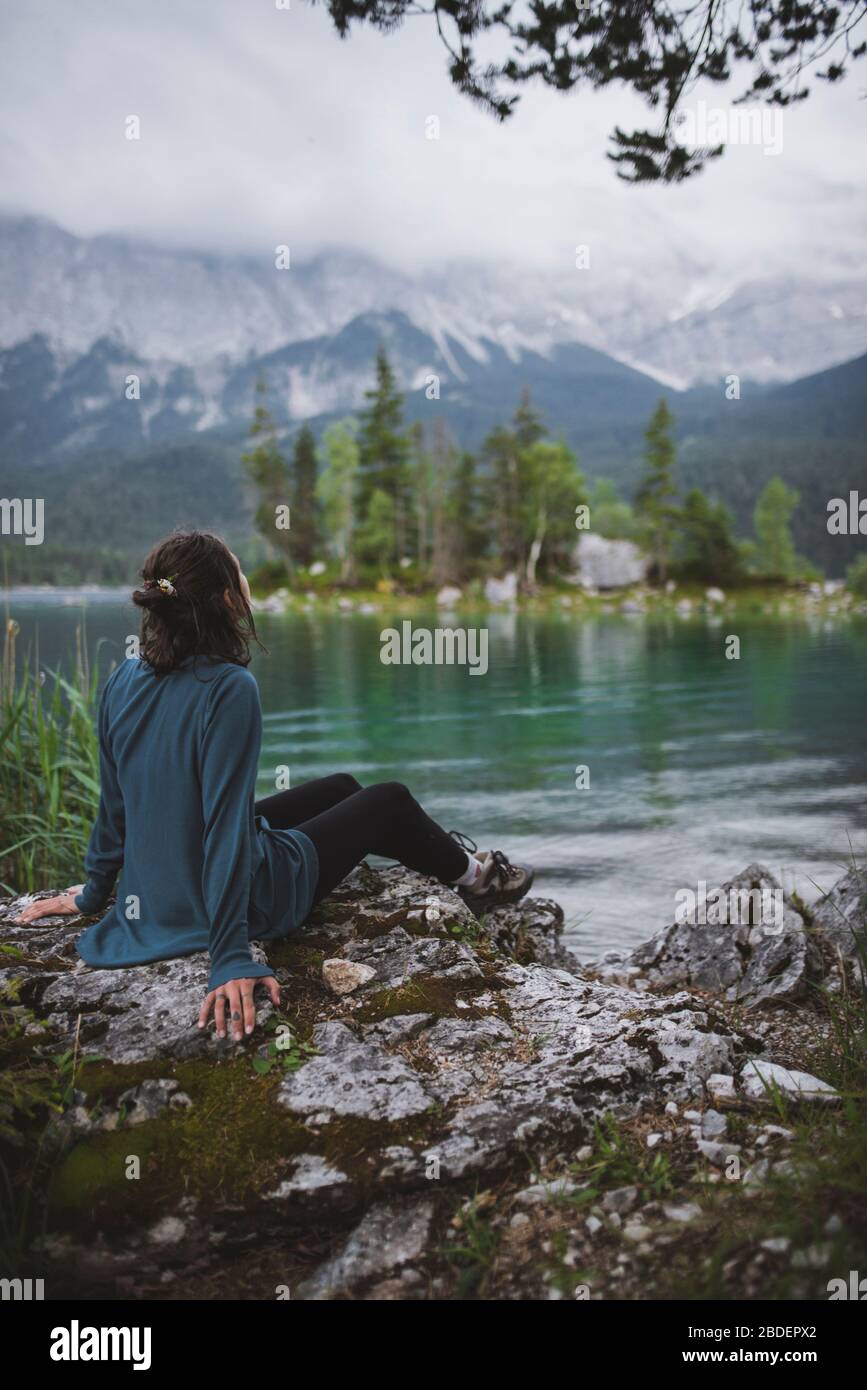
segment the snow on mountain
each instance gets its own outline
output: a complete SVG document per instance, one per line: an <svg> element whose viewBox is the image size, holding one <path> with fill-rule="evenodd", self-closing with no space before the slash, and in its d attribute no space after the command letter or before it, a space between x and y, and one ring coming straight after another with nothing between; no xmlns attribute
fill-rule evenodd
<svg viewBox="0 0 867 1390"><path fill-rule="evenodd" d="M454 263L411 276L351 250L326 250L312 261L279 271L271 260L171 249L120 237L79 238L43 218L0 216L0 348L11 348L43 334L61 373L105 340L115 345L117 356L132 355L163 388L180 368L186 373L186 392L174 391L173 411L195 417L195 429L209 428L222 420L218 399L235 367L292 345L332 338L361 314L399 312L426 336L448 370L460 381L470 364L484 365L497 348L514 364L527 352L547 356L559 346L582 343L678 388L718 380L732 371L754 381L785 382L850 359L867 350L867 295L861 273L847 267L835 275L807 272L796 282L776 276L745 283L722 282L710 267L681 255L648 272L636 254L636 266L552 273L491 263ZM352 403L364 364L315 362L294 362L286 380L291 415L300 417ZM406 368L417 373L423 362L417 359Z"/></svg>

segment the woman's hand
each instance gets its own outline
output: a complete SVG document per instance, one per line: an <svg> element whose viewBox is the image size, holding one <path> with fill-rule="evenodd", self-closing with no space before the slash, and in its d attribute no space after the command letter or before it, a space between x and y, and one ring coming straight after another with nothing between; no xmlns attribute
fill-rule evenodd
<svg viewBox="0 0 867 1390"><path fill-rule="evenodd" d="M26 924L51 915L80 915L81 910L75 905L74 898L83 891L84 885L77 885L69 888L64 892L53 897L40 899L31 903L21 911L18 917L11 919L18 924Z"/></svg>
<svg viewBox="0 0 867 1390"><path fill-rule="evenodd" d="M271 976L230 980L208 994L202 1006L198 1019L199 1028L205 1028L213 1006L217 1035L220 1039L226 1036L226 1006L230 1011L234 1041L242 1040L242 1021L247 1034L252 1033L256 1020L256 1015L253 994L255 986L262 985L268 989L272 1003L278 1008L280 1003L280 988L276 978Z"/></svg>

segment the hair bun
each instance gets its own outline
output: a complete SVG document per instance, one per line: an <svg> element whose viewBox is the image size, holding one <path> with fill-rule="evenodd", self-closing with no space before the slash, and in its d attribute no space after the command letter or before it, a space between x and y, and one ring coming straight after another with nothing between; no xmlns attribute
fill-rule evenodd
<svg viewBox="0 0 867 1390"><path fill-rule="evenodd" d="M132 600L135 605L145 610L152 611L161 607L165 600L162 590L158 586L147 588L136 588L132 594Z"/></svg>

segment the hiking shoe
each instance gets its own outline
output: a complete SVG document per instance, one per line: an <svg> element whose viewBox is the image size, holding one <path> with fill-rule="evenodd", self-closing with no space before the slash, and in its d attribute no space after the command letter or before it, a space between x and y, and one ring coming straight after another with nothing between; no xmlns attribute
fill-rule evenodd
<svg viewBox="0 0 867 1390"><path fill-rule="evenodd" d="M519 901L527 894L533 882L535 872L530 868L512 865L501 851L495 850L475 854L481 865L481 871L473 885L456 887L456 891L477 917L498 906Z"/></svg>

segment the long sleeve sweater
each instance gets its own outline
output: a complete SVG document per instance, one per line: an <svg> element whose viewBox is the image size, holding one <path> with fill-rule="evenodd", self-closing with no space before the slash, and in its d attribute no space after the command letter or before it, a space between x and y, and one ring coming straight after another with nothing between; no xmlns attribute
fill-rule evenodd
<svg viewBox="0 0 867 1390"><path fill-rule="evenodd" d="M116 900L107 913L78 937L77 951L90 966L126 966L181 956L205 949L211 954L210 989L234 978L268 976L270 968L252 961L249 940L284 936L300 925L310 910L318 876L315 846L302 831L273 829L253 809L262 722L257 683L248 670L230 663L199 657L162 676L140 660L125 660L105 683L99 710L100 802L85 861L87 881L75 901L82 913L95 916L105 905L119 876Z"/></svg>

